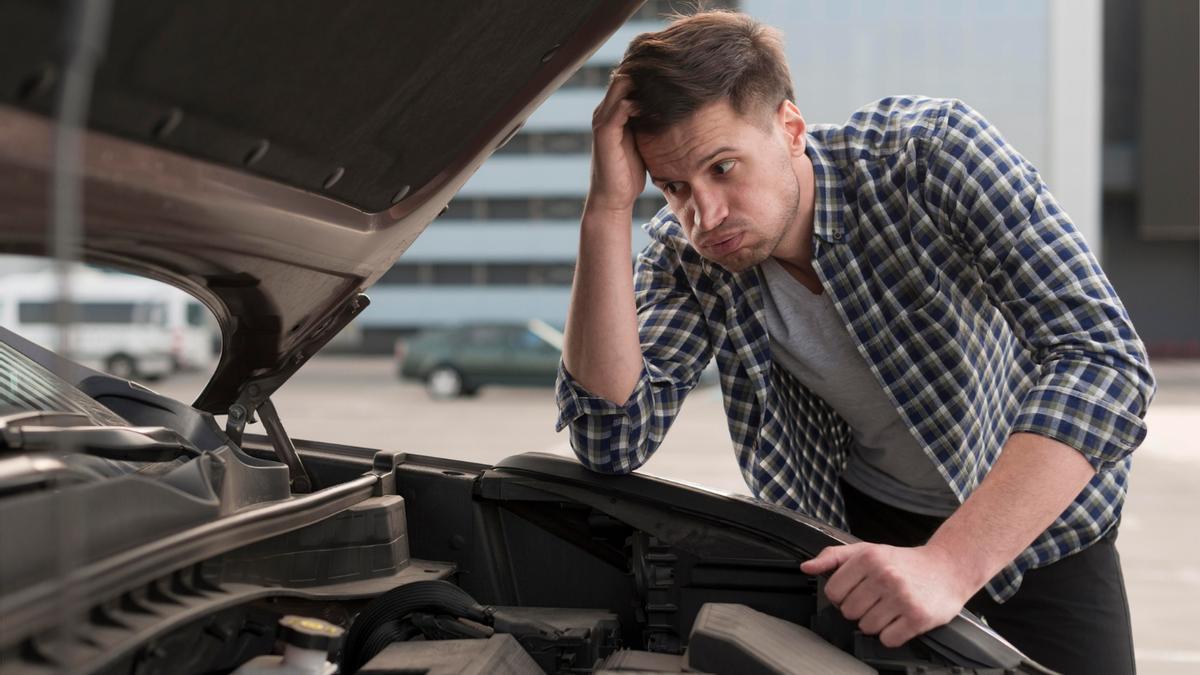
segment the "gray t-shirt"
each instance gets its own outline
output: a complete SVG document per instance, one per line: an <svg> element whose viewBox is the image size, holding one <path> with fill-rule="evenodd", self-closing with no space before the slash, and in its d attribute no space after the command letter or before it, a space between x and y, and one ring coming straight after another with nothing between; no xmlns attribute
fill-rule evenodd
<svg viewBox="0 0 1200 675"><path fill-rule="evenodd" d="M957 498L933 462L920 446L885 393L838 314L828 294L815 295L795 279L774 258L768 258L761 267L766 283L765 303L767 328L774 360L808 388L827 402L851 427L853 439L843 479L853 487L882 502L911 512L946 517L960 505Z"/></svg>

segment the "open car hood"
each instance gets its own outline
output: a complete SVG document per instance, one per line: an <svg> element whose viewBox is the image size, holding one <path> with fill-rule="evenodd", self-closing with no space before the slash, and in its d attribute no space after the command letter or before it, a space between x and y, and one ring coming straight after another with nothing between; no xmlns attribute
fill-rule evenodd
<svg viewBox="0 0 1200 675"><path fill-rule="evenodd" d="M96 75L81 167L84 195L82 256L87 260L156 278L191 292L212 310L222 329L223 350L214 375L194 405L209 412L224 413L239 399L252 410L367 305L362 293L404 252L489 154L515 132L523 120L638 8L638 0L526 0L500 3L463 0L423 2L308 0L219 0L197 3L115 0L105 51ZM34 0L0 0L0 224L0 253L49 254L53 114L62 65L63 3Z"/></svg>

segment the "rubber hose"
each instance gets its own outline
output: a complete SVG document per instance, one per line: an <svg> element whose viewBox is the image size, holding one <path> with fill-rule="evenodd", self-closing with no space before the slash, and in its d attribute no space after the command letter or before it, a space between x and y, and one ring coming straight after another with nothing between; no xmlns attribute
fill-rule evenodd
<svg viewBox="0 0 1200 675"><path fill-rule="evenodd" d="M361 652L360 658L364 665L390 645L397 642L405 642L421 634L421 630L407 620L394 620L381 623L367 638Z"/></svg>
<svg viewBox="0 0 1200 675"><path fill-rule="evenodd" d="M484 624L487 619L483 608L467 593L453 584L440 580L423 580L404 585L387 592L369 604L354 621L347 636L341 665L344 672L355 673L385 645L379 646L379 639L372 639L377 629L389 622L398 623L405 616L415 611L423 611L467 618ZM368 642L376 651L367 651ZM399 633L398 624L394 630Z"/></svg>

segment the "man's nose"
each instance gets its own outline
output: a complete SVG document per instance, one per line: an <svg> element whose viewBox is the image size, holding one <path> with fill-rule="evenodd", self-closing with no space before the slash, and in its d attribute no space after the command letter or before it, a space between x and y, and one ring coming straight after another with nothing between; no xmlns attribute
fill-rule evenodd
<svg viewBox="0 0 1200 675"><path fill-rule="evenodd" d="M694 188L692 199L692 213L694 226L701 231L711 230L721 224L729 214L725 201L717 191L702 191Z"/></svg>

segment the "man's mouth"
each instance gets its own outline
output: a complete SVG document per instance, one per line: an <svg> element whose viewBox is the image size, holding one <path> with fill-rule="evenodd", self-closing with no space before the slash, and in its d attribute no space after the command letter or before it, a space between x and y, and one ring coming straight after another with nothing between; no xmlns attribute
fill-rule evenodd
<svg viewBox="0 0 1200 675"><path fill-rule="evenodd" d="M722 236L714 241L703 243L702 248L716 255L725 255L739 248L743 239L744 233L736 233L729 236Z"/></svg>

